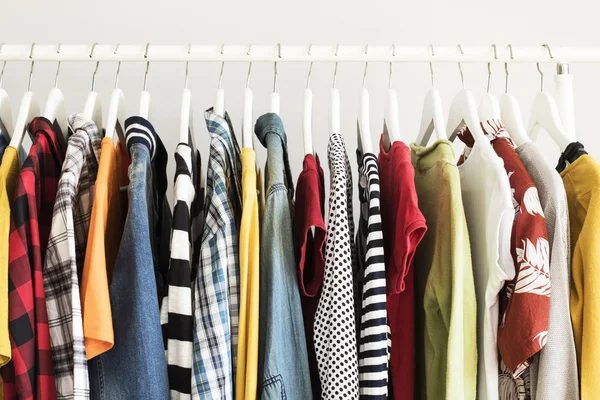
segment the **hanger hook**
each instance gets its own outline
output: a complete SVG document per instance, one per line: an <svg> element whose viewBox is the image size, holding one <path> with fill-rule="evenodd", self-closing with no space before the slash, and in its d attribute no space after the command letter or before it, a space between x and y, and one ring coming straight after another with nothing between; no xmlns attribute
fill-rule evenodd
<svg viewBox="0 0 600 400"><path fill-rule="evenodd" d="M429 65L431 80L432 88L436 87L435 86L434 79L434 74L432 62L431 60L429 63ZM434 56L435 58L435 53L433 44L430 44L431 55L433 59Z"/></svg>
<svg viewBox="0 0 600 400"><path fill-rule="evenodd" d="M309 89L311 76L313 64L313 63L311 60L309 67L308 75L307 76L307 80L306 89ZM309 55L310 57L312 46L310 43L307 51L307 55Z"/></svg>
<svg viewBox="0 0 600 400"><path fill-rule="evenodd" d="M545 47L547 49L550 59L554 59L550 46L547 44L543 44L542 47Z"/></svg>
<svg viewBox="0 0 600 400"><path fill-rule="evenodd" d="M487 88L486 93L489 93L491 81L492 72L491 68L491 64L489 61L487 64L488 71ZM497 46L494 44L492 44L494 59L498 60L497 59Z"/></svg>
<svg viewBox="0 0 600 400"><path fill-rule="evenodd" d="M249 64L246 83L246 88L249 88L250 81L250 77L252 65L252 61L250 61ZM250 56L251 48L252 48L252 44L249 44L248 49L246 55L249 56Z"/></svg>
<svg viewBox="0 0 600 400"><path fill-rule="evenodd" d="M115 88L119 87L118 86L118 82L120 70L121 62L119 59L116 72L115 83ZM118 49L120 45L120 43L117 43L117 44L114 51L114 54L116 57Z"/></svg>
<svg viewBox="0 0 600 400"><path fill-rule="evenodd" d="M219 78L218 85L218 89L221 89L223 75L224 69L224 60L221 65L220 73ZM224 54L224 50L225 44L221 44L221 48L220 53L222 57Z"/></svg>
<svg viewBox="0 0 600 400"><path fill-rule="evenodd" d="M465 83L464 76L460 60L458 63L458 66L461 78L463 89L465 89ZM461 44L458 44L458 47L460 51L461 55L465 55L464 54Z"/></svg>
<svg viewBox="0 0 600 400"><path fill-rule="evenodd" d="M390 61L389 68L389 80L388 85L390 90L392 88L392 84L393 72L392 61ZM396 53L396 47L394 43L392 46L392 57L394 57L396 56L395 51Z"/></svg>
<svg viewBox="0 0 600 400"><path fill-rule="evenodd" d="M35 42L33 42L30 49L29 58L31 60L31 64L28 82L28 91L31 91L32 78L34 66L33 55L35 44Z"/></svg>
<svg viewBox="0 0 600 400"><path fill-rule="evenodd" d="M338 66L338 61L335 62L335 63L333 79L333 83L332 87L335 88L336 88L336 82ZM339 49L339 44L337 44L336 47L334 56L337 58Z"/></svg>
<svg viewBox="0 0 600 400"><path fill-rule="evenodd" d="M278 76L277 69L277 61L275 61L274 64L274 78L273 93L277 93L277 80ZM278 58L281 59L281 45L279 42L277 45L277 50Z"/></svg>
<svg viewBox="0 0 600 400"><path fill-rule="evenodd" d="M191 53L192 44L190 43L189 42L188 49L188 53L187 51L188 56L188 60L186 62L185 75L184 88L187 89L188 85L189 67L189 57Z"/></svg>
<svg viewBox="0 0 600 400"><path fill-rule="evenodd" d="M97 61L96 64L93 74L92 79L91 91L94 92L95 90L95 84L96 76L99 66L99 61ZM94 42L91 49L89 56L90 59L93 58L94 50L98 43ZM57 79L58 77L58 68L57 70ZM55 85L56 87L56 83L55 81ZM60 67L60 62L59 65Z"/></svg>
<svg viewBox="0 0 600 400"><path fill-rule="evenodd" d="M365 88L367 72L368 65L368 61L366 61L363 75L362 87L363 89ZM368 53L368 49L369 47L368 43L365 48L365 57Z"/></svg>
<svg viewBox="0 0 600 400"><path fill-rule="evenodd" d="M2 84L4 72L6 65L6 61L4 61L2 68L0 72L0 86L1 88ZM2 51L2 49L4 45L4 43L1 43L0 46L0 54Z"/></svg>
<svg viewBox="0 0 600 400"><path fill-rule="evenodd" d="M536 64L538 72L539 72L541 81L540 86L540 91L543 92L544 84L544 74L540 67L540 63L538 61Z"/></svg>
<svg viewBox="0 0 600 400"><path fill-rule="evenodd" d="M505 71L505 93L509 92L508 91L508 84L509 76L508 63L506 62L504 63ZM510 59L513 60L514 58L513 53L513 49L511 44L508 44Z"/></svg>
<svg viewBox="0 0 600 400"><path fill-rule="evenodd" d="M147 61L145 73L144 78L143 87L143 91L146 91L147 83L147 79L149 67L150 62L148 61ZM150 43L148 42L145 49L144 58L147 59L148 57L148 55Z"/></svg>
<svg viewBox="0 0 600 400"><path fill-rule="evenodd" d="M54 88L57 88L58 84L58 80L60 68L61 62L59 59L58 63L55 78L54 84ZM57 54L61 55L60 54L61 43L59 43L57 49Z"/></svg>

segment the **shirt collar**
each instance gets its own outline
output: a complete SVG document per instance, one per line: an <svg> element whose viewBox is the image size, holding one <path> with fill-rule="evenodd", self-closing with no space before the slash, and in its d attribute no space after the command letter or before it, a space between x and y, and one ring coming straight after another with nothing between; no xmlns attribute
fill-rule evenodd
<svg viewBox="0 0 600 400"><path fill-rule="evenodd" d="M97 126L94 121L89 118L83 113L76 113L69 116L68 121L68 126L72 135L79 131L83 131L88 136L89 140L92 144L92 148L95 154L97 160L99 160L101 144L101 137Z"/></svg>
<svg viewBox="0 0 600 400"><path fill-rule="evenodd" d="M35 142L35 138L39 135L42 134L46 136L53 147L57 151L62 154L64 154L66 147L66 142L62 132L59 126L56 122L52 124L46 117L38 116L33 119L29 125L28 131L29 131L32 141Z"/></svg>
<svg viewBox="0 0 600 400"><path fill-rule="evenodd" d="M516 147L513 141L508 134L504 126L500 120L495 119L492 119L481 122L480 125L485 136L491 141L501 138L506 140L510 143L513 148ZM458 132L459 139L468 147L473 147L474 143L474 139L470 131L466 125Z"/></svg>

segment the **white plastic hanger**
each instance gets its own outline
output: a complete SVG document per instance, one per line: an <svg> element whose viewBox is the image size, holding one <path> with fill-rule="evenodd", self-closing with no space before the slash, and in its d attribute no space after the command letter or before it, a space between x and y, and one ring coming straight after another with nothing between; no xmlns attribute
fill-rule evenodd
<svg viewBox="0 0 600 400"><path fill-rule="evenodd" d="M280 97L278 92L277 94L277 80L278 76L277 69L277 62L274 62L274 80L273 91L271 95L270 104L270 109L272 113L279 114L280 112ZM281 58L281 43L277 43L278 58Z"/></svg>
<svg viewBox="0 0 600 400"><path fill-rule="evenodd" d="M63 93L58 87L58 80L61 62L59 60L55 77L54 86L50 91L42 115L52 123L56 121L65 140L68 136L68 125L66 105ZM60 53L61 44L58 45L57 53Z"/></svg>
<svg viewBox="0 0 600 400"><path fill-rule="evenodd" d="M368 62L365 62L365 66L363 76L362 88L360 97L358 127L358 139L363 153L373 153L370 126L370 103L369 94L366 88L366 81ZM365 55L368 55L368 44L365 49Z"/></svg>
<svg viewBox="0 0 600 400"><path fill-rule="evenodd" d="M146 68L144 78L143 89L140 95L140 99L139 116L145 119L149 119L150 107L151 101L151 97L150 93L146 90L147 84L147 79L149 67L149 61L147 61ZM144 56L147 59L150 43L147 43Z"/></svg>
<svg viewBox="0 0 600 400"><path fill-rule="evenodd" d="M557 104L563 125L568 132L575 138L576 136L575 115L574 98L573 83L574 77L569 71L569 64L564 62L557 63L557 73L554 77L555 83L555 88L557 95Z"/></svg>
<svg viewBox="0 0 600 400"><path fill-rule="evenodd" d="M509 80L508 64L505 62L505 92L501 97L500 101L502 121L506 128L508 133L518 147L521 145L531 141L524 126L523 119L519 104L514 96L508 94L508 78ZM510 55L511 59L513 58L512 45L509 44Z"/></svg>
<svg viewBox="0 0 600 400"><path fill-rule="evenodd" d="M334 70L333 83L331 91L331 104L330 111L331 115L330 126L330 135L337 133L341 133L340 105L340 100L339 91L336 86L337 71L338 67L338 63L336 60ZM339 43L336 47L335 55L337 58L339 49Z"/></svg>
<svg viewBox="0 0 600 400"><path fill-rule="evenodd" d="M477 105L473 94L465 88L465 82L461 64L459 61L458 65L463 88L453 99L450 108L447 126L447 130L450 142L454 140L458 132L466 125L473 137L475 141L481 140L485 142L485 135L481 127L477 109ZM460 44L458 49L464 54Z"/></svg>
<svg viewBox="0 0 600 400"><path fill-rule="evenodd" d="M253 123L253 94L249 86L250 82L250 75L252 66L252 62L249 62L248 72L247 76L246 85L244 92L243 106L242 129L242 144L243 148L248 148L253 149L253 131L252 127ZM249 57L252 44L250 44L247 53Z"/></svg>
<svg viewBox="0 0 600 400"><path fill-rule="evenodd" d="M95 80L99 65L99 60L95 67L92 78L92 83L91 90L86 99L84 109L84 113L88 119L93 120L99 132L102 132L102 110L101 103L98 97L98 93L95 90ZM91 51L89 57L93 58L94 49L97 43L93 43Z"/></svg>
<svg viewBox="0 0 600 400"><path fill-rule="evenodd" d="M224 62L221 63L221 68L218 82L218 86L215 103L214 109L214 113L223 118L225 114L225 104L224 91L222 88L222 81L224 69ZM224 53L224 44L221 45L221 55L225 54Z"/></svg>
<svg viewBox="0 0 600 400"><path fill-rule="evenodd" d="M426 146L431 138L431 134L435 131L436 135L438 139L447 139L446 130L446 121L444 117L441 96L439 91L435 87L434 75L432 63L430 61L429 66L432 86L424 100L421 122L419 133L415 142L420 146ZM435 56L433 45L430 45L432 56Z"/></svg>
<svg viewBox="0 0 600 400"><path fill-rule="evenodd" d="M0 72L0 121L6 130L6 134L10 137L12 133L13 128L12 121L12 109L10 101L8 94L5 90L1 88L4 72L6 65L6 61L4 61L2 69ZM3 44L0 44L0 54L2 48Z"/></svg>
<svg viewBox="0 0 600 400"><path fill-rule="evenodd" d="M312 92L310 88L310 81L313 64L311 61L309 68L307 79L306 88L304 92L303 124L303 137L304 151L305 155L313 154L314 150L312 140L312 118L313 96ZM312 45L310 45L306 54L310 55Z"/></svg>
<svg viewBox="0 0 600 400"><path fill-rule="evenodd" d="M184 87L182 95L182 102L180 118L180 124L179 143L184 143L189 144L190 137L193 131L193 120L191 100L191 92L188 88L189 64L187 60L186 65ZM188 56L191 52L191 43L188 49Z"/></svg>
<svg viewBox="0 0 600 400"><path fill-rule="evenodd" d="M121 146L126 147L126 143L124 133L124 123L126 118L125 107L125 99L122 90L118 88L118 82L121 63L120 60L118 63L115 80L115 88L112 90L108 111L105 137L111 137L116 144L119 140ZM113 54L116 54L119 46L118 43Z"/></svg>
<svg viewBox="0 0 600 400"><path fill-rule="evenodd" d="M31 89L32 78L34 65L34 61L32 60L30 70L28 84L28 90L24 95L21 102L10 143L10 146L18 149L21 145L24 137L25 131L27 130L32 119L39 115L40 109L39 105ZM29 58L32 59L35 44L33 43L30 50Z"/></svg>
<svg viewBox="0 0 600 400"><path fill-rule="evenodd" d="M401 141L401 137L399 124L398 103L396 91L392 87L393 66L391 61L389 67L389 81L388 90L386 95L385 108L383 134L383 143L385 148L388 150L392 142ZM395 45L392 45L392 56L395 56Z"/></svg>
<svg viewBox="0 0 600 400"><path fill-rule="evenodd" d="M535 96L531 111L530 122L528 131L531 139L535 141L539 133L540 128L543 128L551 137L563 152L570 143L576 141L575 137L568 132L564 127L561 120L559 110L557 104L551 96L543 91L544 75L540 68L539 62L537 68L541 78L541 90ZM546 44L542 46L547 47L551 58L553 57L549 48Z"/></svg>
<svg viewBox="0 0 600 400"><path fill-rule="evenodd" d="M487 64L488 72L487 87L486 92L483 96L480 102L478 110L479 118L482 123L488 120L501 120L501 114L500 105L497 97L490 93L491 76L492 76L491 68L491 64L489 61ZM492 44L493 49L494 53L494 58L497 59L497 48L495 44Z"/></svg>

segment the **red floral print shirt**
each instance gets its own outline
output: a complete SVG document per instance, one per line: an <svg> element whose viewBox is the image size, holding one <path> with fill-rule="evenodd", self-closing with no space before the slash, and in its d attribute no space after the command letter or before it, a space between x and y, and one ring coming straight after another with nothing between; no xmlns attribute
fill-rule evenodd
<svg viewBox="0 0 600 400"><path fill-rule="evenodd" d="M500 324L498 334L498 346L502 361L516 380L529 366L531 357L541 350L546 344L550 299L549 245L544 214L539 199L537 189L515 150L515 146L500 121L488 120L481 125L494 150L503 161L511 186L515 215L511 235L511 251L515 268L515 279L506 283L500 296ZM458 136L467 146L459 161L459 165L466 159L475 141L467 128Z"/></svg>

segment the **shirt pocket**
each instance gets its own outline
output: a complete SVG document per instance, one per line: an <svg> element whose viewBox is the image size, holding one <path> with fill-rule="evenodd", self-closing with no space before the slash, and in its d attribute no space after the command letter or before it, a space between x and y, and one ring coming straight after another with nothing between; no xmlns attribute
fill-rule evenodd
<svg viewBox="0 0 600 400"><path fill-rule="evenodd" d="M264 380L261 391L260 396L261 400L266 400L264 399L273 400L286 400L287 398L285 387L282 376L278 374L268 378Z"/></svg>

